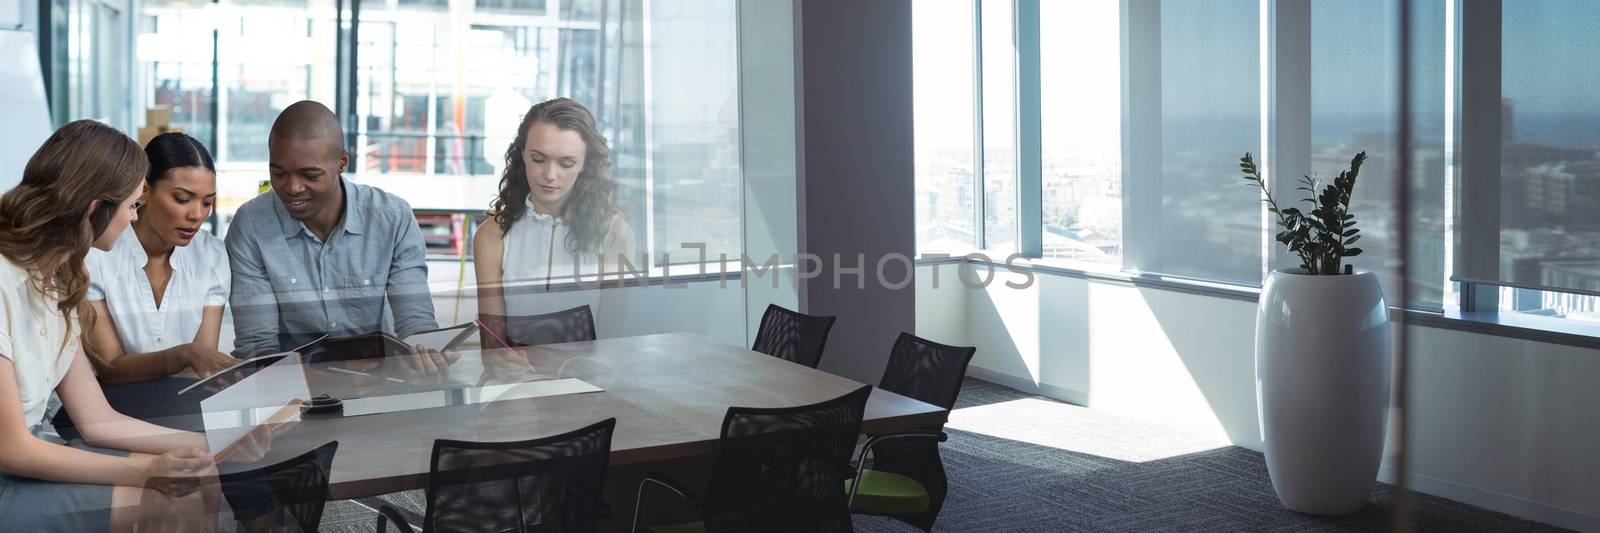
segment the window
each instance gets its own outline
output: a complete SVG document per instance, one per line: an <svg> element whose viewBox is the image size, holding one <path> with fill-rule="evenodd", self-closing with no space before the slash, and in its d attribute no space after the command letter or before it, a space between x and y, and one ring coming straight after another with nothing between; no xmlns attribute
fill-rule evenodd
<svg viewBox="0 0 1600 533"><path fill-rule="evenodd" d="M336 95L334 85L326 82L335 77L335 64L331 55L318 52L335 36L335 13L331 7L314 7L308 2L293 6L273 7L241 7L226 14L218 21L219 39L217 48L218 72L224 102L218 146L213 148L220 163L265 163L268 159L267 141L273 120L282 109L299 100L310 99L331 103Z"/></svg>
<svg viewBox="0 0 1600 533"><path fill-rule="evenodd" d="M51 31L60 37L42 47L50 56L50 71L45 73L51 80L51 114L55 123L61 124L78 119L94 119L128 130L132 120L129 98L120 88L126 87L131 73L122 62L116 60L116 51L126 47L133 17L125 16L129 2L125 0L52 0Z"/></svg>
<svg viewBox="0 0 1600 533"><path fill-rule="evenodd" d="M976 206L974 104L974 0L919 0L913 4L913 95L917 249L922 253L964 252L978 248Z"/></svg>
<svg viewBox="0 0 1600 533"><path fill-rule="evenodd" d="M1401 169L1399 165L1399 14L1393 3L1383 0L1318 0L1310 4L1309 158L1297 158L1306 168L1282 168L1275 175L1278 180L1294 180L1307 173L1326 184L1344 170L1358 151L1369 156L1362 168L1351 203L1360 231L1362 254L1347 261L1357 269L1379 273L1383 287L1397 287L1401 253L1398 247L1396 217L1401 211L1396 192ZM1409 305L1438 310L1443 299L1446 183L1445 154L1444 9L1443 2L1413 2L1413 44L1420 52L1410 60L1413 112L1410 120L1413 138L1410 201L1404 210L1411 221ZM1297 30L1279 27L1280 36ZM1295 190L1290 197L1297 200L1305 194ZM1279 127L1295 126L1279 121Z"/></svg>
<svg viewBox="0 0 1600 533"><path fill-rule="evenodd" d="M363 1L358 12L347 2L341 14L332 3L307 4L304 0L235 0L216 5L152 2L142 4L137 51L140 88L135 106L166 105L173 107L173 124L208 144L219 165L219 215L224 221L266 181L267 138L273 119L288 104L307 98L325 103L345 120L352 162L347 175L397 194L421 211L485 210L497 189L506 151L526 110L534 104L560 95L578 100L593 110L612 151L612 177L620 184L614 200L625 210L640 254L681 263L700 259L687 245L705 244L708 259L741 254L741 181L735 2L692 0L477 0L454 12L434 0Z"/></svg>
<svg viewBox="0 0 1600 533"><path fill-rule="evenodd" d="M654 230L655 262L668 253L673 264L698 260L698 252L683 247L703 242L708 259L715 260L721 252L736 258L740 252L740 227L735 222L740 216L739 112L736 51L735 8L733 1L676 0L650 3L653 42L647 74L649 81L647 156L653 173L649 187L651 226Z"/></svg>
<svg viewBox="0 0 1600 533"><path fill-rule="evenodd" d="M1468 311L1500 310L1590 320L1596 319L1596 294L1600 294L1600 190L1600 137L1592 126L1600 115L1600 99L1592 91L1600 65L1600 39L1586 29L1600 22L1600 5L1578 1L1548 1L1544 2L1458 3L1463 28L1457 45L1461 59L1459 120L1462 143L1460 209L1454 214L1458 235L1454 274L1466 286L1498 287L1494 298L1469 305Z"/></svg>
<svg viewBox="0 0 1600 533"><path fill-rule="evenodd" d="M1041 2L1039 26L1051 29L1041 33L1042 193L1042 256L1048 258L1121 265L1123 220L1121 116L1120 0L1093 0L1069 2Z"/></svg>
<svg viewBox="0 0 1600 533"><path fill-rule="evenodd" d="M1018 146L1017 141L1017 65L1015 21L1012 0L981 0L981 104L982 108L981 171L983 230L978 247L1004 254L1017 249Z"/></svg>
<svg viewBox="0 0 1600 533"><path fill-rule="evenodd" d="M1410 68L1410 169L1400 169L1399 11L1391 1L1371 0L1275 4L1264 0L1027 2L1014 0L981 0L976 6L963 2L917 4L916 20L919 250L1014 248L1019 207L1038 202L1041 224L1022 240L1039 238L1039 257L1084 265L1115 265L1132 272L1258 287L1268 267L1294 266L1293 259L1270 239L1277 230L1254 193L1238 182L1234 162L1248 150L1267 171L1280 203L1299 203L1298 177L1310 174L1325 183L1346 168L1356 151L1369 153L1355 196L1364 252L1350 264L1385 275L1385 287L1396 287L1400 252L1393 236L1403 209L1413 232L1407 306L1438 310L1456 294L1446 275L1451 239L1451 90L1447 2L1412 1L1414 54L1406 63ZM932 138L965 149L966 128L950 128L950 108L970 99L950 78L950 64L964 60L968 43L978 49L979 92L967 103L978 117L976 176L936 166ZM1039 74L1041 129L1036 139L1016 127L1018 110L1028 109L1016 84L1037 68ZM1019 197L1017 154L1034 142L1041 148L1041 179L1038 197ZM1020 23L1041 27L1038 54L1018 53ZM1410 175L1408 206L1397 206L1398 178ZM970 238L940 240L953 227L978 229ZM978 201L966 205L947 199L972 189Z"/></svg>
<svg viewBox="0 0 1600 533"><path fill-rule="evenodd" d="M1130 106L1157 104L1161 114L1153 132L1149 124L1133 122L1131 137L1133 143L1159 143L1159 160L1138 162L1151 172L1134 177L1146 180L1135 188L1134 211L1125 215L1146 232L1127 236L1157 244L1138 248L1126 263L1140 271L1252 285L1260 284L1263 223L1259 199L1224 173L1237 169L1234 163L1244 151L1259 152L1260 122L1259 3L1255 0L1223 0L1200 2L1165 0L1160 3L1159 25L1154 29L1132 20L1130 32L1159 31L1159 97L1125 102ZM1123 157L1143 157L1137 152Z"/></svg>
<svg viewBox="0 0 1600 533"><path fill-rule="evenodd" d="M208 43L212 41L214 25L209 14L199 10L148 3L143 8L143 23L137 46L150 60L140 62L141 79L150 85L151 105L167 106L171 110L170 123L210 146L215 146L216 133L212 112L217 103L212 83L212 69L213 51L207 46L185 46L185 43Z"/></svg>

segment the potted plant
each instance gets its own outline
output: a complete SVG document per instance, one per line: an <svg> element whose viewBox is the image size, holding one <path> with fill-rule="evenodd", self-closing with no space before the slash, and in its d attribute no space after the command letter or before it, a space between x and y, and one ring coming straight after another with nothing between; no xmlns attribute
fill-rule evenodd
<svg viewBox="0 0 1600 533"><path fill-rule="evenodd" d="M1382 458L1390 387L1391 336L1387 309L1376 273L1356 270L1344 260L1361 254L1355 216L1349 212L1351 195L1366 154L1362 151L1329 185L1305 175L1298 190L1307 191L1311 212L1279 207L1248 152L1239 160L1244 179L1258 188L1281 229L1274 238L1300 259L1299 267L1271 271L1259 297L1256 328L1256 367L1258 406L1266 461L1275 492L1285 508L1310 514L1343 514L1358 511L1368 502Z"/></svg>

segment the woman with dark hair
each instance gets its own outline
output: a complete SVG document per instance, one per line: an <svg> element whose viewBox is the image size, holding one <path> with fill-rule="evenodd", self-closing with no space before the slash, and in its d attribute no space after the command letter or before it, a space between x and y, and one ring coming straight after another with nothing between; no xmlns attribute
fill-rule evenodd
<svg viewBox="0 0 1600 533"><path fill-rule="evenodd" d="M210 154L199 141L183 133L166 133L153 138L143 150L151 163L145 178L145 201L137 219L108 252L93 251L85 258L91 277L86 299L97 324L85 334L85 348L102 384L113 385L153 380L188 371L201 378L236 363L237 359L218 350L220 329L230 289L230 270L224 243L201 228L213 209L216 196L216 171ZM112 405L135 417L146 418L144 393L158 394L149 387L105 387ZM175 388L164 395L169 398L188 383L178 380L166 382Z"/></svg>
<svg viewBox="0 0 1600 533"><path fill-rule="evenodd" d="M622 209L612 202L617 183L610 178L610 152L605 138L599 133L593 114L580 103L566 98L557 98L533 106L519 125L517 136L506 152L506 164L499 191L486 220L473 239L480 313L489 316L538 314L556 307L529 297L507 297L507 290L516 295L527 291L548 292L554 280L594 281L595 276L616 271L621 258L634 254L634 237ZM504 332L497 324L487 324L498 333Z"/></svg>
<svg viewBox="0 0 1600 533"><path fill-rule="evenodd" d="M133 530L140 529L207 530L215 527L219 498L214 482L214 465L203 434L171 430L122 415L107 405L79 342L79 325L93 331L96 317L82 311L91 282L83 260L91 247L108 251L136 215L149 163L134 141L110 127L91 121L76 121L55 132L28 161L20 183L0 197L0 512L8 529L39 531ZM78 422L83 440L64 441L49 432L48 415L53 391Z"/></svg>

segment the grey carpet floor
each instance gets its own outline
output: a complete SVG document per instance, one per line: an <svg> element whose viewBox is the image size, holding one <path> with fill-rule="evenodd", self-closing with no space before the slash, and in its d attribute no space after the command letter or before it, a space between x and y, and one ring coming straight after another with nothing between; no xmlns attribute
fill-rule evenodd
<svg viewBox="0 0 1600 533"><path fill-rule="evenodd" d="M1191 436L1164 427L1043 398L984 381L968 379L947 427L951 439L940 449L952 485L935 530L948 531L1387 531L1393 508L1393 487L1376 483L1370 504L1360 513L1338 517L1319 517L1290 512L1277 504L1261 453ZM1556 531L1560 529L1420 493L1415 499L1415 521L1419 531L1461 532ZM330 501L322 523L324 532L373 532L376 506L385 501L420 516L421 492L415 491L353 501ZM892 520L873 517L856 517L858 532L911 532L920 530Z"/></svg>

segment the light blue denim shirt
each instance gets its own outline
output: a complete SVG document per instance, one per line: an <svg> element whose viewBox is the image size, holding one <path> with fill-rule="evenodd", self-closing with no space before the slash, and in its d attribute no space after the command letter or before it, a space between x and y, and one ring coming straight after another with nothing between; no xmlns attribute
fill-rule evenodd
<svg viewBox="0 0 1600 533"><path fill-rule="evenodd" d="M402 336L437 327L427 283L424 242L412 210L405 200L376 188L353 183L340 176L346 203L345 215L324 243L300 221L292 218L274 191L266 192L239 207L225 238L232 271L231 304L236 335L234 355L244 357L293 348L327 333L338 336L381 330Z"/></svg>

